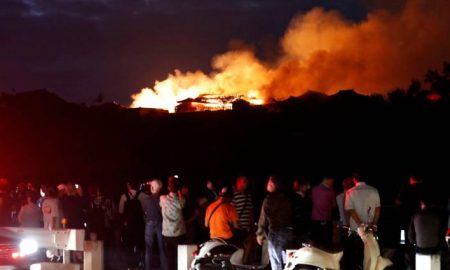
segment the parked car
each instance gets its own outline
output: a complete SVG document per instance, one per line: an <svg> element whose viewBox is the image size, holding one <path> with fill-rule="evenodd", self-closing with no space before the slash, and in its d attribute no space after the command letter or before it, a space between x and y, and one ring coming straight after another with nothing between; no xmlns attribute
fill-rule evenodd
<svg viewBox="0 0 450 270"><path fill-rule="evenodd" d="M0 269L14 269L19 270L24 269L28 269L31 264L38 261L42 258L41 253L38 248L37 242L31 239L21 239L16 235L11 233L7 234L3 233L0 229Z"/></svg>

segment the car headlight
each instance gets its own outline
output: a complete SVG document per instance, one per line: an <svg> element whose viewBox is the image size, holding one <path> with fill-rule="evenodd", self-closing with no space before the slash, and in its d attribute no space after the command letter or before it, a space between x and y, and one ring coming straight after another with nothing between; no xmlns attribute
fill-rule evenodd
<svg viewBox="0 0 450 270"><path fill-rule="evenodd" d="M35 253L38 249L38 244L36 240L32 239L24 239L20 242L19 246L20 250L20 255L22 256L26 256Z"/></svg>

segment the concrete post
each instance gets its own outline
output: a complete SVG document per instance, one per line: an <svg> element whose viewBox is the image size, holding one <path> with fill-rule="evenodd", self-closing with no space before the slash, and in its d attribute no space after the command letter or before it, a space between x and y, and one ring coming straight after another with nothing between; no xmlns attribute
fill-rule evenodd
<svg viewBox="0 0 450 270"><path fill-rule="evenodd" d="M86 270L103 270L104 268L104 258L103 245L103 241L85 241L84 258L84 265L83 269Z"/></svg>
<svg viewBox="0 0 450 270"><path fill-rule="evenodd" d="M441 265L440 261L440 257L442 257L438 254L432 255L427 255L416 253L416 270L439 270L441 269L440 265Z"/></svg>
<svg viewBox="0 0 450 270"><path fill-rule="evenodd" d="M193 252L197 249L197 245L178 245L178 270L189 270L193 259Z"/></svg>

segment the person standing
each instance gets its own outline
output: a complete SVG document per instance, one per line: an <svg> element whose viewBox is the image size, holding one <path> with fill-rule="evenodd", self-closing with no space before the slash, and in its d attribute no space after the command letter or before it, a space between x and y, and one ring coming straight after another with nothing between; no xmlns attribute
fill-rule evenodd
<svg viewBox="0 0 450 270"><path fill-rule="evenodd" d="M63 216L66 221L65 227L71 229L85 229L86 218L88 205L86 200L77 194L76 188L75 184L71 183L67 183L65 186L66 191L65 195L60 198Z"/></svg>
<svg viewBox="0 0 450 270"><path fill-rule="evenodd" d="M346 195L345 208L350 218L350 227L352 231L357 232L358 228L367 225L371 226L376 232L380 213L380 199L378 190L374 187L368 185L361 179L359 175L355 173L353 179L355 186L347 191ZM348 269L357 269L357 267L362 265L363 259L363 253L364 245L360 237L355 234L351 234L346 242L347 244L344 254L343 260L347 263L349 267Z"/></svg>
<svg viewBox="0 0 450 270"><path fill-rule="evenodd" d="M26 201L24 203L21 207L18 216L18 220L21 227L33 227L37 228L42 227L42 212L40 208L34 203L36 201L33 193L28 193L26 197Z"/></svg>
<svg viewBox="0 0 450 270"><path fill-rule="evenodd" d="M186 202L185 206L183 210L183 217L185 221L186 229L186 244L200 244L199 239L199 235L200 225L198 220L200 215L200 209L198 201L195 197L192 196L190 189L186 184L182 184L181 193L184 198L185 198Z"/></svg>
<svg viewBox="0 0 450 270"><path fill-rule="evenodd" d="M151 194L144 199L143 207L145 224L145 242L146 246L145 251L145 270L151 270L153 263L152 261L153 249L155 241L158 245L161 269L166 269L167 265L166 256L163 242L162 227L162 215L160 203L160 194L162 187L162 181L158 179L154 179L150 181L150 188Z"/></svg>
<svg viewBox="0 0 450 270"><path fill-rule="evenodd" d="M268 240L268 249L271 266L272 269L283 269L283 267L286 262L286 252L285 252L293 238L292 215L293 217L292 203L291 199L282 191L280 178L272 176L268 179L266 188L269 194L266 197L263 202L259 219L257 232L256 232L258 244L262 245L265 238Z"/></svg>
<svg viewBox="0 0 450 270"><path fill-rule="evenodd" d="M309 181L301 179L295 179L292 186L293 192L292 197L293 195L294 223L295 247L301 248L302 243L308 243L310 239L311 227L311 221L312 201L309 192L311 188Z"/></svg>
<svg viewBox="0 0 450 270"><path fill-rule="evenodd" d="M236 178L235 189L232 200L232 204L236 210L238 216L239 226L239 230L242 234L241 237L246 238L254 227L253 222L254 224L253 209L253 202L251 194L248 193L248 178L244 176L240 176Z"/></svg>
<svg viewBox="0 0 450 270"><path fill-rule="evenodd" d="M144 214L142 209L143 199L146 195L136 190L136 183L131 181L126 183L127 190L121 197L119 203L119 214L121 215L122 223L122 233L121 238L127 264L130 269L138 268L142 261L142 256L144 248Z"/></svg>
<svg viewBox="0 0 450 270"><path fill-rule="evenodd" d="M52 186L48 186L47 188L44 188L45 192L45 198L42 202L42 208L41 206L43 217L43 228L48 230L61 229L61 223L62 211L59 199L57 197L56 189ZM60 254L57 249L51 248L53 249L47 249L46 254L47 258L54 260L60 260Z"/></svg>
<svg viewBox="0 0 450 270"><path fill-rule="evenodd" d="M332 241L333 237L333 212L336 208L336 197L333 188L334 179L329 176L325 176L320 184L316 186L312 189L312 200L313 204L312 211L312 233L313 241L317 246L326 247L330 245Z"/></svg>
<svg viewBox="0 0 450 270"><path fill-rule="evenodd" d="M447 226L448 212L444 209L439 209L433 201L430 194L424 194L420 200L421 208L417 213L413 215L408 232L408 239L414 246L416 254L432 255L436 255L440 254L448 249L448 247L445 241L445 237L447 232Z"/></svg>
<svg viewBox="0 0 450 270"><path fill-rule="evenodd" d="M219 238L226 240L231 240L230 242L236 243L237 239L233 239L233 228L235 229L239 228L238 221L238 215L234 206L230 203L233 197L233 192L228 189L224 192L219 194L219 196L217 200L209 205L206 211L205 218L205 227L209 227L210 231L210 239Z"/></svg>
<svg viewBox="0 0 450 270"><path fill-rule="evenodd" d="M178 244L183 243L186 230L182 211L185 204L185 200L182 196L180 190L181 186L179 181L175 176L170 176L168 180L168 186L169 194L160 196L160 203L162 215L162 233L163 237L167 263L169 270L177 270L177 261L173 258L178 258L177 251Z"/></svg>

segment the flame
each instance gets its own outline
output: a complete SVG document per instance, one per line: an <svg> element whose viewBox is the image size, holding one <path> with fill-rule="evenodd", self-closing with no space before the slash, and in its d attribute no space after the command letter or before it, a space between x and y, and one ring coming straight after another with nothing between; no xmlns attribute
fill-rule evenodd
<svg viewBox="0 0 450 270"><path fill-rule="evenodd" d="M359 92L368 94L377 93L386 93L398 87L406 88L413 78L420 78L429 69L441 67L442 62L450 60L450 36L447 32L450 27L450 0L407 0L402 8L396 12L388 10L375 10L369 13L366 19L359 22L351 22L335 11L326 11L317 7L307 13L294 18L281 41L282 56L273 63L268 64L256 58L254 53L249 50L227 52L214 58L212 65L214 71L208 75L200 71L184 73L177 70L163 81L156 81L153 88L145 88L138 93L132 96L133 102L131 107L140 107L163 108L173 112L178 101L189 98L195 98L205 94L212 94L220 96L242 96L251 103L261 104L270 98L281 99L299 95L308 90L320 91L329 95L343 89L355 89Z"/></svg>
<svg viewBox="0 0 450 270"><path fill-rule="evenodd" d="M176 69L174 74L170 74L166 80L162 81L156 81L153 88L145 88L139 93L132 96L133 100L131 107L145 107L166 109L170 112L174 112L179 101L190 98L196 98L202 95L212 94L220 96L232 96L241 97L253 104L263 104L262 89L267 82L265 77L270 75L268 69L260 62L259 62L251 51L232 51L214 58L213 63L214 70L209 76L200 71L183 73ZM213 101L209 106L215 106Z"/></svg>

